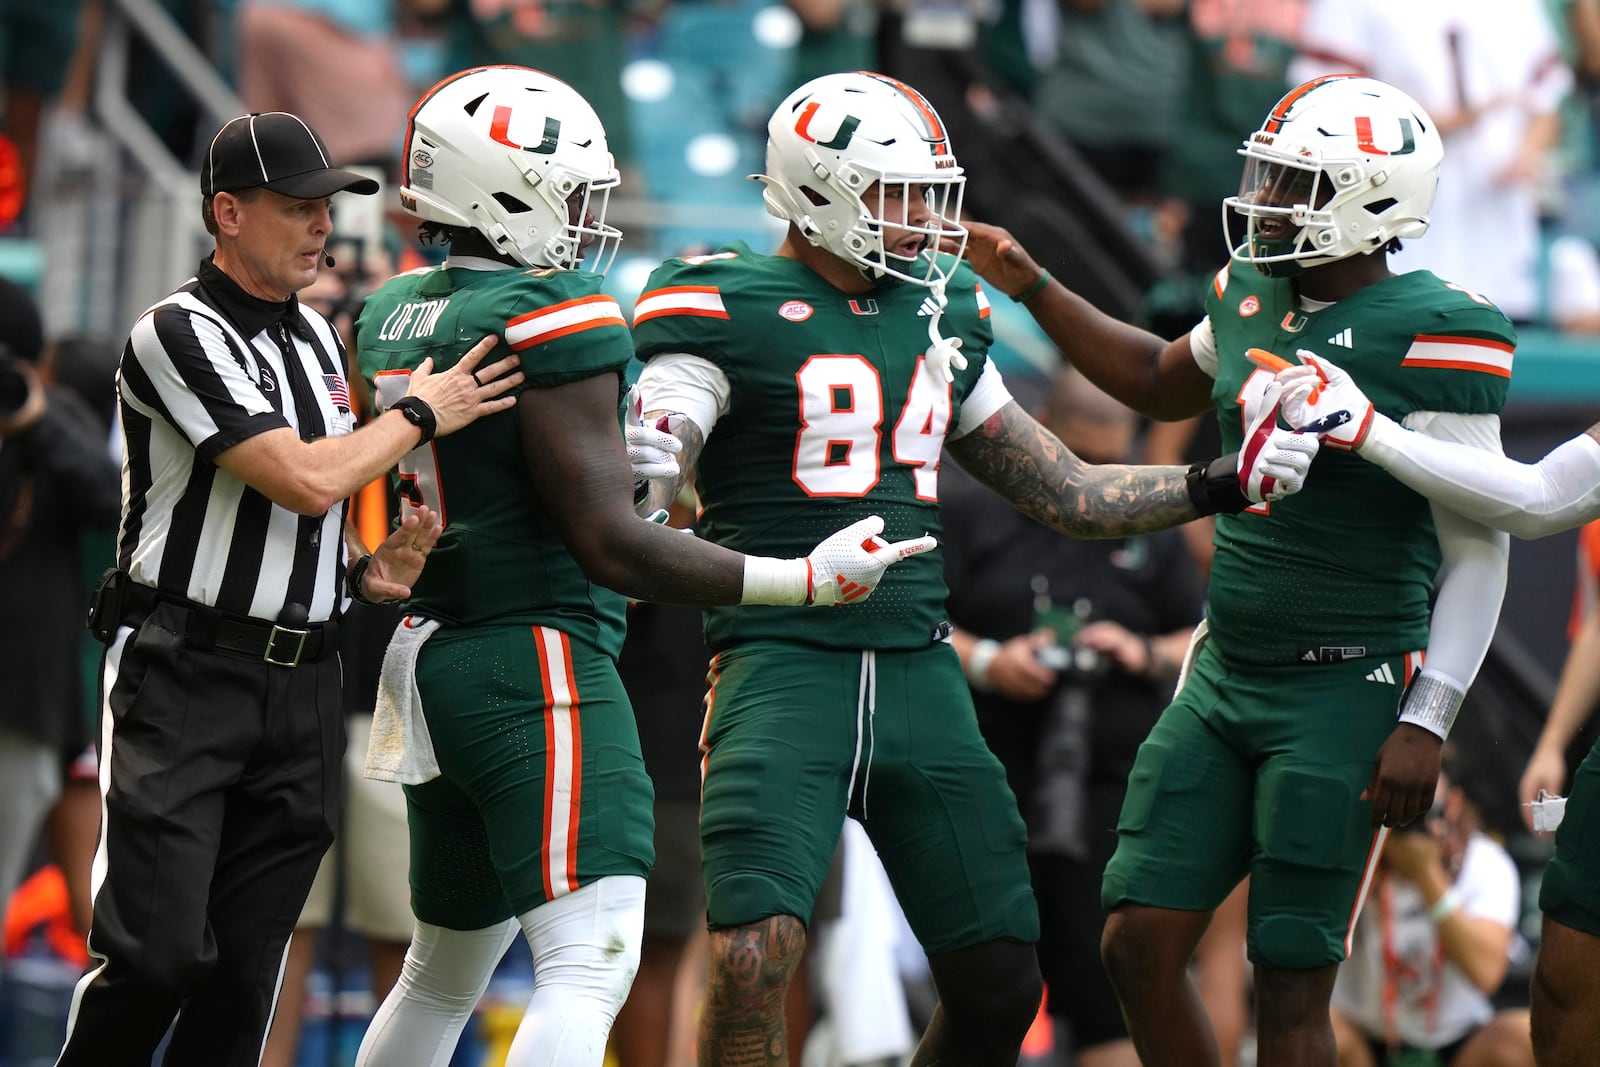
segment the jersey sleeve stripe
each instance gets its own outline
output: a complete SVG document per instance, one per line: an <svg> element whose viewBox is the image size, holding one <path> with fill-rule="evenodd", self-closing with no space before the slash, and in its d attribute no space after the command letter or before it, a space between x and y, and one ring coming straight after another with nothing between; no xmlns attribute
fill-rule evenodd
<svg viewBox="0 0 1600 1067"><path fill-rule="evenodd" d="M1477 338L1417 335L1402 361L1402 366L1476 371L1506 378L1511 376L1514 349L1507 343Z"/></svg>
<svg viewBox="0 0 1600 1067"><path fill-rule="evenodd" d="M608 326L626 326L620 307L613 298L603 295L594 295L553 305L508 321L505 333L505 341L515 352L582 330Z"/></svg>
<svg viewBox="0 0 1600 1067"><path fill-rule="evenodd" d="M991 307L990 302L981 285L978 285L975 291L979 317L986 318L990 316L991 312Z"/></svg>
<svg viewBox="0 0 1600 1067"><path fill-rule="evenodd" d="M1213 285L1214 291L1218 297L1222 297L1228 284L1229 268L1225 266L1214 275Z"/></svg>
<svg viewBox="0 0 1600 1067"><path fill-rule="evenodd" d="M634 324L656 317L671 315L681 315L730 319L717 287L711 286L673 286L659 289L644 293L635 305Z"/></svg>

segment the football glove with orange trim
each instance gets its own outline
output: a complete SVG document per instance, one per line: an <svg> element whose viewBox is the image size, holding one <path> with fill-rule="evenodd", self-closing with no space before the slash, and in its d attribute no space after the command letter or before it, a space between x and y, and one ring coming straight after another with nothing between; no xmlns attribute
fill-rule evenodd
<svg viewBox="0 0 1600 1067"><path fill-rule="evenodd" d="M1296 352L1304 366L1280 371L1275 380L1286 387L1282 399L1284 417L1289 424L1308 432L1316 432L1329 447L1358 451L1364 443L1373 421L1375 406L1345 370L1323 357L1302 349Z"/></svg>
<svg viewBox="0 0 1600 1067"><path fill-rule="evenodd" d="M1241 489L1251 502L1258 503L1277 500L1297 492L1303 488L1311 463L1320 448L1316 434L1281 429L1277 424L1282 398L1287 387L1275 379L1259 394L1248 401L1244 409L1245 435L1238 456L1237 469Z"/></svg>

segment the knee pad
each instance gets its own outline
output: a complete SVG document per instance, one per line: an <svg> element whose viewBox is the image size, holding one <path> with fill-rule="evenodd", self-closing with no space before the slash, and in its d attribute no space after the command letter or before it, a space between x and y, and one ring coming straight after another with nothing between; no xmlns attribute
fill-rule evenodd
<svg viewBox="0 0 1600 1067"><path fill-rule="evenodd" d="M1304 970L1341 962L1344 957L1343 944L1316 915L1305 916L1288 913L1278 913L1258 919L1252 926L1247 937L1250 959L1256 964L1288 970Z"/></svg>
<svg viewBox="0 0 1600 1067"><path fill-rule="evenodd" d="M518 916L532 953L535 972L535 997L591 1004L614 1016L626 999L638 967L643 934L645 879L635 876L607 876Z"/></svg>

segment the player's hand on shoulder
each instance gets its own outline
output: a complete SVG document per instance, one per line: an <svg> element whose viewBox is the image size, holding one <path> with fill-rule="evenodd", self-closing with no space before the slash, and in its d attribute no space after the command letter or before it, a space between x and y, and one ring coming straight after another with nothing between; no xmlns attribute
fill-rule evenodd
<svg viewBox="0 0 1600 1067"><path fill-rule="evenodd" d="M931 550L937 545L935 537L927 536L891 543L878 536L883 530L884 522L880 516L870 516L841 529L820 542L806 559L810 569L810 586L807 603L814 605L834 605L865 600L878 585L888 567L900 561Z"/></svg>
<svg viewBox="0 0 1600 1067"><path fill-rule="evenodd" d="M1311 464L1320 449L1316 434L1282 429L1277 422L1284 394L1292 385L1273 380L1263 391L1250 397L1244 406L1245 434L1238 456L1237 468L1241 488L1248 499L1255 503L1279 500L1304 488Z"/></svg>
<svg viewBox="0 0 1600 1067"><path fill-rule="evenodd" d="M963 256L984 281L997 290L1013 297L1026 292L1040 280L1043 270L1009 232L1003 228L967 219L962 223L968 234ZM945 251L955 251L953 244L947 240Z"/></svg>
<svg viewBox="0 0 1600 1067"><path fill-rule="evenodd" d="M516 402L516 396L504 395L523 381L525 376L520 370L520 357L512 354L487 365L481 363L501 341L491 334L479 341L453 366L446 371L434 373L431 358L425 360L412 374L408 394L422 400L433 411L437 425L436 436L443 436L460 429L484 415L510 409Z"/></svg>

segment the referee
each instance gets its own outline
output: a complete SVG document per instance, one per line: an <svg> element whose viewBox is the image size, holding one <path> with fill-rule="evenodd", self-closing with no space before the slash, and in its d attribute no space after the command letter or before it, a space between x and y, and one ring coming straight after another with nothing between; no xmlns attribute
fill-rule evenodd
<svg viewBox="0 0 1600 1067"><path fill-rule="evenodd" d="M202 217L216 247L189 281L140 316L123 351L118 386L125 451L117 564L95 591L90 626L105 643L99 775L104 817L94 869L90 968L75 988L60 1066L145 1067L174 1019L166 1067L243 1067L258 1064L288 939L333 831L344 737L336 626L346 595L374 601L406 596L438 534L439 518L427 511L407 520L370 556L346 518L346 498L422 443L515 403L506 393L523 379L512 356L472 373L496 341L487 337L445 373L424 364L411 375L409 396L354 433L340 338L323 317L298 303L295 293L312 283L324 258L334 192L375 193L378 183L330 165L323 140L293 114L271 113L236 117L215 136L202 169Z"/></svg>

